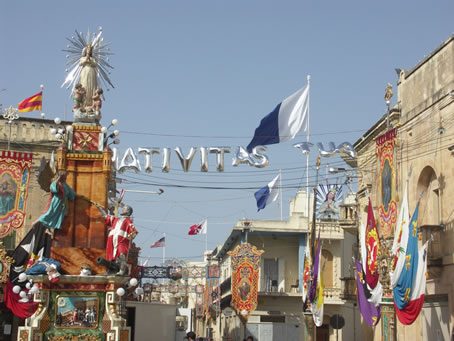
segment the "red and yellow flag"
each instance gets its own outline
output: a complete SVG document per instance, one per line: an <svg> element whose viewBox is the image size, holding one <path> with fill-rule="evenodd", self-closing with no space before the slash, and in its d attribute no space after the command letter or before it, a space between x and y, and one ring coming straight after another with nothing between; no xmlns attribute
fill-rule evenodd
<svg viewBox="0 0 454 341"><path fill-rule="evenodd" d="M28 112L34 111L37 110L41 111L42 107L42 92L39 93L34 95L30 97L25 99L18 104L18 107L19 113Z"/></svg>

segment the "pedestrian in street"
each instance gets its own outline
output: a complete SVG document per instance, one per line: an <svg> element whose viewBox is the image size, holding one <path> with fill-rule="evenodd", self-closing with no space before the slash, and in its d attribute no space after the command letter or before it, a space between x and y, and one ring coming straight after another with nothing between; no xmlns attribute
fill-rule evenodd
<svg viewBox="0 0 454 341"><path fill-rule="evenodd" d="M188 332L186 336L187 340L190 341L195 341L196 339L196 335L195 333L191 331L192 332Z"/></svg>

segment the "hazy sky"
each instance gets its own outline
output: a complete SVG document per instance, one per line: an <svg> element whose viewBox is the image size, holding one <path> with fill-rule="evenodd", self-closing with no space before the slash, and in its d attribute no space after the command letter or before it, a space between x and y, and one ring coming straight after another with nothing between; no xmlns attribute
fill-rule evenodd
<svg viewBox="0 0 454 341"><path fill-rule="evenodd" d="M140 1L118 2L84 1L62 2L42 1L38 2L4 1L0 4L0 90L0 103L6 108L38 92L41 83L45 86L43 110L47 118L64 117L66 105L67 119L72 119L70 91L60 87L65 77L65 48L75 29L84 33L103 27L104 40L111 43L113 72L110 76L116 88L105 93L102 124L107 126L114 117L120 121L121 154L129 147L181 147L186 154L190 147L230 146L232 150L248 144L259 121L286 97L306 84L306 76L311 74L310 107L310 141L315 142L354 142L385 113L384 90L388 81L396 88L397 75L394 68L410 69L452 34L453 1L234 1L196 1ZM267 168L257 169L244 165L231 167L232 154L225 154L225 173L216 172L214 155L209 156L209 173L200 173L199 152L195 157L190 172L184 174L173 151L170 173L161 173L159 155L155 160L152 174L126 172L117 176L130 182L118 186L127 190L166 190L162 196L126 193L125 202L134 207L134 217L139 234L135 242L142 248L141 256L159 264L163 250L148 248L166 232L166 256L200 261L205 248L205 236L187 236L188 227L208 217L208 247L212 248L223 242L238 219L280 219L280 210L276 202L258 213L253 193L268 183L282 170L284 219L288 217L288 202L305 182L305 158L292 144L307 139L304 133L294 140L267 148L270 164ZM327 166L347 167L338 158L322 159L322 181ZM342 177L330 178L330 183L343 182ZM314 170L310 169L311 185L315 182ZM311 154L311 167L316 157L315 149ZM25 114L31 117L39 117L39 112Z"/></svg>

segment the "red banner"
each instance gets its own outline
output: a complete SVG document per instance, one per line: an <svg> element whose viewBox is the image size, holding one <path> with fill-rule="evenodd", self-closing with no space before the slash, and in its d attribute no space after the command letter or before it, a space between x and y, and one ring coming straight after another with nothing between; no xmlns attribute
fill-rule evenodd
<svg viewBox="0 0 454 341"><path fill-rule="evenodd" d="M234 251L229 251L228 253L231 257L231 262L232 272L231 281L232 285L231 289L232 295L231 306L235 309L243 323L246 324L250 313L256 309L258 301L258 286L261 255L265 252L262 250L257 250L256 247L248 243L245 243L236 247Z"/></svg>
<svg viewBox="0 0 454 341"><path fill-rule="evenodd" d="M28 193L28 187L32 162L32 153L24 153L13 151L1 151L0 154L0 238L7 236L11 230L11 228L16 229L20 228L23 224L25 219L26 201Z"/></svg>

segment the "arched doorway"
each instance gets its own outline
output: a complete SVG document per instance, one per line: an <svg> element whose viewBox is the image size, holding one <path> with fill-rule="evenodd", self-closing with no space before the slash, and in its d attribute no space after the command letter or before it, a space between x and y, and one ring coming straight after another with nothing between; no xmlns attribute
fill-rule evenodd
<svg viewBox="0 0 454 341"><path fill-rule="evenodd" d="M435 172L432 167L426 166L421 172L418 179L416 196L419 197L420 193L424 190L424 193L421 199L419 210L419 214L418 218L419 222L419 226L430 225L440 225L440 214L439 187L439 183Z"/></svg>
<svg viewBox="0 0 454 341"><path fill-rule="evenodd" d="M322 274L323 274L323 284L325 288L332 288L334 287L333 278L333 256L331 252L327 250L323 249L322 252L322 260L321 264L322 268L324 266Z"/></svg>

